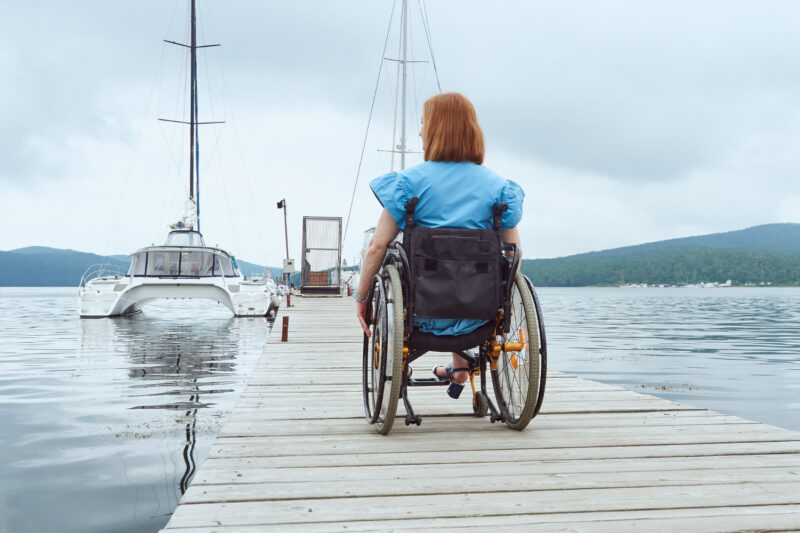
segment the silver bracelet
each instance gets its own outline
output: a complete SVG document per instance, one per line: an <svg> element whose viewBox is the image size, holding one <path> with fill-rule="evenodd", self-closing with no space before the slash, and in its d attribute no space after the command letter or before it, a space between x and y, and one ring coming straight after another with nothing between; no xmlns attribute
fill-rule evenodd
<svg viewBox="0 0 800 533"><path fill-rule="evenodd" d="M362 298L359 298L357 294L354 294L354 298L356 302L360 304L366 302L366 297Z"/></svg>

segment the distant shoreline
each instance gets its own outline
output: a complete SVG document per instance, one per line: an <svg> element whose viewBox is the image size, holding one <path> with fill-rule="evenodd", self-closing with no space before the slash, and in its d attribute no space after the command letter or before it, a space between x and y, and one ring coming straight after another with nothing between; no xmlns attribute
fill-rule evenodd
<svg viewBox="0 0 800 533"><path fill-rule="evenodd" d="M681 286L663 285L665 286L649 285L647 287L631 286L609 285L582 285L564 286L536 285L533 279L536 289L542 288L573 289L600 288L639 289L707 289L711 290L718 289L757 289L800 288L800 284L786 285L775 285L777 284L758 286L760 285L737 285L713 287L687 286ZM73 285L0 285L0 289L25 288L40 288L44 289L51 288L73 288L77 289L79 284L77 283Z"/></svg>

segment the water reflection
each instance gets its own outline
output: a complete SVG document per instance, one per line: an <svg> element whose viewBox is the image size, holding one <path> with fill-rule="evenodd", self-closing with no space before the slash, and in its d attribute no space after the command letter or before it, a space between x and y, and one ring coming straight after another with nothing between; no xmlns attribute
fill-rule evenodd
<svg viewBox="0 0 800 533"><path fill-rule="evenodd" d="M112 339L128 360L128 375L132 382L129 387L136 390L130 394L139 403L129 409L158 409L184 412L174 420L183 426L186 435L180 452L185 468L179 479L174 480L181 495L185 493L196 470L195 450L197 442L197 410L211 408L216 404L211 399L220 394L237 392L230 386L237 382L218 378L236 375L236 361L241 351L240 343L255 337L265 340L271 325L264 318L238 319L229 316L225 319L177 321L172 317L165 319L163 313L151 312L110 320L97 321L82 321L82 340ZM110 335L104 332L96 336L94 322L109 324L114 328ZM139 385L134 380L144 381Z"/></svg>
<svg viewBox="0 0 800 533"><path fill-rule="evenodd" d="M191 301L163 301L148 306L142 314L120 319L79 320L75 313L74 289L0 289L0 341L5 346L0 355L0 418L4 423L0 444L4 451L0 469L0 531L156 531L164 526L226 418L256 361L261 357L270 325L263 319L233 319L224 307Z"/></svg>

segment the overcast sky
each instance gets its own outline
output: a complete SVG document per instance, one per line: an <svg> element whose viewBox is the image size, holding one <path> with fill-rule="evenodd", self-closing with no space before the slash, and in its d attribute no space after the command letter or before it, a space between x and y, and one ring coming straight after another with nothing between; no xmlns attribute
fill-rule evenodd
<svg viewBox="0 0 800 533"><path fill-rule="evenodd" d="M670 238L731 230L772 222L800 222L800 31L800 3L787 1L679 1L579 2L426 0L432 46L442 90L462 92L474 101L487 141L486 166L521 184L527 193L521 227L525 257L552 257ZM127 253L165 238L168 224L178 219L188 187L188 129L156 118L187 119L185 50L162 41L186 39L187 0L28 2L1 1L0 16L0 250L39 245L110 254ZM199 44L223 43L199 52L200 120L226 122L201 128L201 221L206 239L249 261L279 265L284 253L283 215L274 204L284 196L288 203L290 254L299 258L302 215L346 217L392 9L392 0L295 1L287 2L199 0ZM387 149L391 148L395 67L385 64L344 251L349 262L360 250L363 231L376 222L380 208L368 188L369 179L391 170ZM421 103L438 90L431 62L415 64L409 92L409 144L417 150ZM418 0L410 0L413 59L429 60ZM397 57L396 12L387 55Z"/></svg>

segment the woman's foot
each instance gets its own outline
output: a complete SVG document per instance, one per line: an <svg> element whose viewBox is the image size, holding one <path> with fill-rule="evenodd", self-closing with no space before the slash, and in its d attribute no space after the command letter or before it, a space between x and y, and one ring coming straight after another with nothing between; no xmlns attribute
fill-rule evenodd
<svg viewBox="0 0 800 533"><path fill-rule="evenodd" d="M459 384L463 384L468 380L469 376L468 368L463 367L452 370L452 365L441 365L434 367L433 372L435 376L443 380L449 380Z"/></svg>
<svg viewBox="0 0 800 533"><path fill-rule="evenodd" d="M450 397L454 399L458 399L469 376L469 367L455 367L455 369L452 364L445 367L441 366L433 367L432 371L437 378L443 381L447 380L450 383L447 392ZM441 376L440 369L444 369L444 376Z"/></svg>

